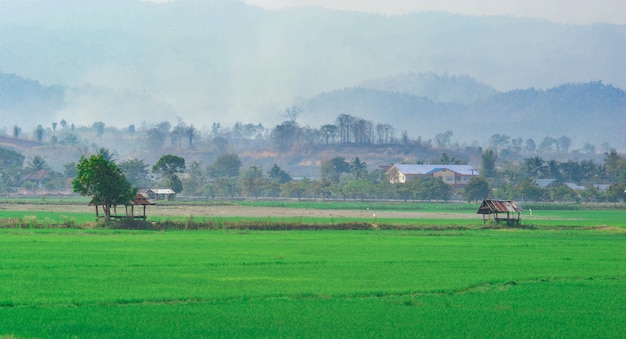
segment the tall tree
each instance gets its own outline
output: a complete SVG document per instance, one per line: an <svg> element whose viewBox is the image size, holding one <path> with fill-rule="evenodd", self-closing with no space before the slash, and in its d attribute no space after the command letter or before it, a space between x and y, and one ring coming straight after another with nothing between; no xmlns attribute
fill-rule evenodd
<svg viewBox="0 0 626 339"><path fill-rule="evenodd" d="M143 160L135 159L121 161L118 166L122 171L130 183L136 187L141 187L146 188L150 186L150 181L148 177L149 172L148 168L149 164L145 164Z"/></svg>
<svg viewBox="0 0 626 339"><path fill-rule="evenodd" d="M185 159L181 157L169 154L167 155L163 155L156 164L152 167L152 171L161 175L166 178L171 189L178 193L180 193L183 189L181 181L177 174L185 171Z"/></svg>
<svg viewBox="0 0 626 339"><path fill-rule="evenodd" d="M77 175L72 182L73 191L83 196L92 196L92 204L102 206L105 214L104 221L109 222L111 215L110 210L112 206L121 205L129 205L136 195L137 191L126 179L124 175L114 162L106 159L100 154L96 154L86 158L82 155L76 167L77 171Z"/></svg>
<svg viewBox="0 0 626 339"><path fill-rule="evenodd" d="M35 136L37 141L40 142L43 140L44 132L45 132L42 126L40 125L39 124L35 130Z"/></svg>
<svg viewBox="0 0 626 339"><path fill-rule="evenodd" d="M329 144L329 140L334 142L335 137L336 139L337 131L338 131L337 126L329 124L325 124L327 125L323 125L320 127L320 131L327 145Z"/></svg>
<svg viewBox="0 0 626 339"><path fill-rule="evenodd" d="M483 152L481 159L482 159L482 164L481 173L484 178L492 178L496 176L496 170L495 163L497 159L497 156L493 149L488 149Z"/></svg>
<svg viewBox="0 0 626 339"><path fill-rule="evenodd" d="M356 157L351 161L350 166L350 172L355 176L353 177L357 180L362 179L366 174L367 176L367 163L362 161L361 161L359 157Z"/></svg>

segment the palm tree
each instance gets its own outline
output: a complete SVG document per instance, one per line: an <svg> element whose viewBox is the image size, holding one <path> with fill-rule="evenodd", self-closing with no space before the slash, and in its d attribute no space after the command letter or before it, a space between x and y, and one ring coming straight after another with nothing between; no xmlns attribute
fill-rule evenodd
<svg viewBox="0 0 626 339"><path fill-rule="evenodd" d="M356 157L351 161L350 166L350 170L354 175L355 179L359 180L360 179L365 175L367 174L367 163L360 160L359 157Z"/></svg>
<svg viewBox="0 0 626 339"><path fill-rule="evenodd" d="M26 168L27 172L32 173L42 170L48 170L49 168L46 162L41 156L37 155L29 161L27 166Z"/></svg>

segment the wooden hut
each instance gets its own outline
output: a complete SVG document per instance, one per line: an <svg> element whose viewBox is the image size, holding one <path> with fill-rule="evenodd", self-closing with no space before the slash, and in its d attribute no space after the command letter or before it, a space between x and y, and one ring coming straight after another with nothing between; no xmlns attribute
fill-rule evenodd
<svg viewBox="0 0 626 339"><path fill-rule="evenodd" d="M112 212L110 216L112 220L119 219L129 218L146 220L147 217L146 212L146 206L151 205L155 205L155 203L151 201L142 193L137 193L135 198L131 202L129 206L125 206L125 214L121 215L117 214L116 206L111 206L113 207ZM89 205L94 205L96 209L96 220L106 217L103 215L99 215L99 206L92 201ZM134 206L142 206L143 210L136 215L135 213ZM130 206L130 213L128 208Z"/></svg>
<svg viewBox="0 0 626 339"><path fill-rule="evenodd" d="M510 200L505 200L484 199L476 214L483 214L483 222L486 223L488 215L494 219L497 223L502 222L506 222L508 226L514 224L519 226L520 220L520 216L522 209L517 204Z"/></svg>

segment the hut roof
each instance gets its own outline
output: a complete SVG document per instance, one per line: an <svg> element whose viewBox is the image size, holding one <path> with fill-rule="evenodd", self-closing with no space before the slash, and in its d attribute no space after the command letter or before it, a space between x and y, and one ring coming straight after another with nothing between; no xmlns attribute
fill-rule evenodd
<svg viewBox="0 0 626 339"><path fill-rule="evenodd" d="M142 193L137 193L135 197L131 202L131 205L155 205L155 203L151 201ZM95 204L93 199L89 202L89 206L93 206L97 204Z"/></svg>
<svg viewBox="0 0 626 339"><path fill-rule="evenodd" d="M137 193L135 199L130 203L133 205L155 205L155 203L151 201L142 193Z"/></svg>
<svg viewBox="0 0 626 339"><path fill-rule="evenodd" d="M477 214L489 214L498 213L521 212L522 210L517 204L510 200L505 200L485 199L482 203L477 212Z"/></svg>
<svg viewBox="0 0 626 339"><path fill-rule="evenodd" d="M28 174L23 176L22 179L25 181L40 181L46 177L48 173L48 171L44 169L42 169Z"/></svg>

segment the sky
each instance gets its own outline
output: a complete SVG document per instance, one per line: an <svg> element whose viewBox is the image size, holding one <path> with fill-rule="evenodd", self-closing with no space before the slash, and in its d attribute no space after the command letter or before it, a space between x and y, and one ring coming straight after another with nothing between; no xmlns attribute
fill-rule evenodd
<svg viewBox="0 0 626 339"><path fill-rule="evenodd" d="M401 14L410 12L431 11L440 11L470 15L503 15L519 17L529 17L549 20L555 22L573 24L588 24L600 22L619 24L626 24L626 0L427 0L326 0L245 0L248 4L269 9L276 9L288 7L318 7L389 14Z"/></svg>

